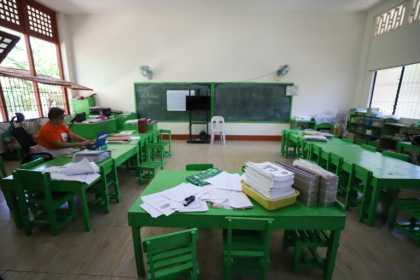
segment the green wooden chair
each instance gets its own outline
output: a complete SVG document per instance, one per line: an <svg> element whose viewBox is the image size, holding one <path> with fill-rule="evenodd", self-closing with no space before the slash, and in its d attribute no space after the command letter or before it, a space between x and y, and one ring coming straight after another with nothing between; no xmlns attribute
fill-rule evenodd
<svg viewBox="0 0 420 280"><path fill-rule="evenodd" d="M52 235L57 235L60 230L73 219L77 216L77 212L74 200L75 192L52 192L50 184L51 182L51 177L50 173L44 172L20 169L13 170L13 176L16 183L16 191L18 199L18 203L25 235L32 235L32 229L39 225L49 224ZM60 209L60 207L68 202L68 209ZM33 213L30 216L29 212Z"/></svg>
<svg viewBox="0 0 420 280"><path fill-rule="evenodd" d="M110 199L115 199L117 203L120 202L119 184L115 162L114 158L109 158L102 162L99 168L100 172L101 179L95 184L91 187L86 190L86 193L90 193L95 194L95 199L87 204L91 208L104 209L108 214L110 211ZM114 190L111 192L111 186L114 186Z"/></svg>
<svg viewBox="0 0 420 280"><path fill-rule="evenodd" d="M39 158L37 159L36 159L27 163L21 164L21 169L30 169L39 165L45 162L44 158Z"/></svg>
<svg viewBox="0 0 420 280"><path fill-rule="evenodd" d="M155 174L158 169L163 169L164 167L164 155L163 146L159 144L147 143L146 146L146 161L145 161L141 163L137 166L137 170L139 178L139 183L142 184L146 177L147 178L152 178L156 175ZM160 155L159 159L160 160L156 161L154 155L157 150Z"/></svg>
<svg viewBox="0 0 420 280"><path fill-rule="evenodd" d="M160 129L158 132L159 132L158 137L158 142L156 143L163 145L164 157L166 157L172 154L171 145L171 130ZM168 150L165 149L168 147ZM166 140L168 141L163 141Z"/></svg>
<svg viewBox="0 0 420 280"><path fill-rule="evenodd" d="M324 230L285 230L284 232L282 248L284 252L289 247L294 247L294 258L292 271L297 272L301 269L325 269L328 264L327 259L328 255L323 255L321 250L317 248L328 248L330 240L330 231ZM337 200L336 203L336 207L344 212L345 210L345 206Z"/></svg>
<svg viewBox="0 0 420 280"><path fill-rule="evenodd" d="M345 196L347 192L347 189L349 174L343 170L342 169L343 162L343 158L338 155L334 153L329 153L326 168L329 171L335 174L339 177L338 187L337 194L339 196Z"/></svg>
<svg viewBox="0 0 420 280"><path fill-rule="evenodd" d="M368 212L369 201L370 202L371 191L370 187L373 174L372 172L356 164L353 164L351 169L347 188L345 206L347 211L351 206L355 205L360 207L359 218L359 222L363 222L365 217ZM362 198L359 202L357 199L357 193L362 193Z"/></svg>
<svg viewBox="0 0 420 280"><path fill-rule="evenodd" d="M349 143L353 143L353 140L346 138L341 138L342 141Z"/></svg>
<svg viewBox="0 0 420 280"><path fill-rule="evenodd" d="M409 160L409 155L405 154L398 153L389 151L382 151L382 155L385 156L386 156L398 159L404 161L408 162Z"/></svg>
<svg viewBox="0 0 420 280"><path fill-rule="evenodd" d="M400 192L400 190L398 189L386 188L381 190L381 194L385 195L384 196L383 215L383 222L385 222L388 216L389 211L390 207L393 203L393 202L398 196ZM409 161L409 155L398 153L387 151L382 151L382 156L392 157L393 158L407 162Z"/></svg>
<svg viewBox="0 0 420 280"><path fill-rule="evenodd" d="M322 155L322 148L318 146L313 144L314 143L309 143L308 146L309 146L308 151L308 156L307 158L308 160L313 162L320 166L325 168L327 165L327 160L323 159L321 155Z"/></svg>
<svg viewBox="0 0 420 280"><path fill-rule="evenodd" d="M0 157L0 175L1 175L0 179L1 179L5 177L7 177L7 175L3 160L1 156Z"/></svg>
<svg viewBox="0 0 420 280"><path fill-rule="evenodd" d="M186 166L186 170L198 171L202 171L206 170L210 168L213 168L213 164L209 163L204 163L202 164L187 164Z"/></svg>
<svg viewBox="0 0 420 280"><path fill-rule="evenodd" d="M389 221L389 228L391 229L396 228L414 240L416 246L420 247L420 198L405 198L403 199L398 199L394 201L393 211L392 212ZM404 220L397 221L397 217L398 213L400 210L409 216Z"/></svg>
<svg viewBox="0 0 420 280"><path fill-rule="evenodd" d="M297 145L298 139L297 132L293 131L286 131L285 148L284 153L285 151L285 158L286 158L290 155L295 156L293 155L297 155ZM292 148L292 151L289 149Z"/></svg>
<svg viewBox="0 0 420 280"><path fill-rule="evenodd" d="M270 262L269 255L270 241L273 219L272 219L237 217L226 217L225 220L227 230L224 231L224 250L223 271L224 279L231 279L232 275L240 274L243 275L255 275L262 279L267 279L267 272Z"/></svg>
<svg viewBox="0 0 420 280"><path fill-rule="evenodd" d="M373 152L376 152L377 150L377 148L376 147L365 144L362 144L361 147L366 150Z"/></svg>
<svg viewBox="0 0 420 280"><path fill-rule="evenodd" d="M143 250L146 254L148 279L198 279L199 273L199 269L197 260L196 245L198 238L198 230L195 228L181 231L143 239Z"/></svg>

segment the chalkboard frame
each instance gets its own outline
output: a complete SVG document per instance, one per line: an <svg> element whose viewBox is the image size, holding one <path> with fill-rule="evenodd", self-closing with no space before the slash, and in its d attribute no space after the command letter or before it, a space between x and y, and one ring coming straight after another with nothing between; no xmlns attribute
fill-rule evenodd
<svg viewBox="0 0 420 280"><path fill-rule="evenodd" d="M244 82L198 82L194 83L190 82L181 82L175 83L170 82L166 83L134 83L134 93L137 116L140 117L147 117L142 115L139 109L139 103L138 98L137 85L147 85L151 86L155 85L162 86L169 86L166 90L177 89L172 86L186 86L205 85L210 86L211 104L210 118L214 116L215 110L215 86L218 85L264 85L285 86L293 86L295 83L266 83ZM288 120L280 121L254 121L250 120L242 121L244 120L226 121L224 122L231 123L290 123L292 110L293 100L293 96L290 96L290 102L289 115ZM189 112L183 112L185 111L177 112L176 111L173 113L183 115L183 119L156 119L157 121L164 122L189 122ZM193 119L199 121L203 118L203 116L196 118L195 119L193 115ZM166 102L164 106L166 109ZM194 115L197 112L193 112Z"/></svg>

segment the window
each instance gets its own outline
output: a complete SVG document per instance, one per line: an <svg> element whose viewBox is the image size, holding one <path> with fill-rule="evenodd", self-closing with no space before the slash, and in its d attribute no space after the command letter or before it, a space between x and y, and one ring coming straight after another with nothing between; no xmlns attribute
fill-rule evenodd
<svg viewBox="0 0 420 280"><path fill-rule="evenodd" d="M420 19L420 0L411 0L413 1L413 5L411 10L411 14L409 20L410 24L411 23L415 21L419 21Z"/></svg>
<svg viewBox="0 0 420 280"><path fill-rule="evenodd" d="M374 80L370 103L370 107L375 108L379 108L382 113L386 115L394 114L400 117L415 119L420 119L420 63L398 67L375 71Z"/></svg>
<svg viewBox="0 0 420 280"><path fill-rule="evenodd" d="M22 38L0 65L7 67L28 70L36 75L44 75L62 79L61 58L59 54L59 44L55 14L55 12L47 8L32 0L0 0L0 30L7 32ZM17 112L22 112L26 118L34 118L45 117L50 107L56 106L62 108L69 113L67 96L64 87L43 84L35 81L29 81L0 75L0 122L9 121Z"/></svg>
<svg viewBox="0 0 420 280"><path fill-rule="evenodd" d="M404 15L406 8L406 3L402 3L404 4L399 5L376 17L376 21L375 36L378 36L390 31L396 29L402 25L404 19Z"/></svg>

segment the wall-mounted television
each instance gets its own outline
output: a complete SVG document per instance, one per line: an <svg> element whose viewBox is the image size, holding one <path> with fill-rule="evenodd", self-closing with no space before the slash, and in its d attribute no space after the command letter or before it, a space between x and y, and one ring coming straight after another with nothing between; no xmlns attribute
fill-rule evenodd
<svg viewBox="0 0 420 280"><path fill-rule="evenodd" d="M189 111L210 111L211 109L211 100L210 96L186 96L186 110Z"/></svg>

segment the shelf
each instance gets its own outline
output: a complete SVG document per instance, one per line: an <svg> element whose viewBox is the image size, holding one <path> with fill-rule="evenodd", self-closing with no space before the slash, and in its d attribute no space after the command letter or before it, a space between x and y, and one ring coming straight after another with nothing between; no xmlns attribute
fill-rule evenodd
<svg viewBox="0 0 420 280"><path fill-rule="evenodd" d="M363 126L369 128L381 129L384 127L376 126L372 126L364 124L358 123L350 123L350 125L354 125Z"/></svg>
<svg viewBox="0 0 420 280"><path fill-rule="evenodd" d="M368 136L375 138L380 138L379 134L378 136L377 136L364 133L351 130L348 130L349 132L361 135Z"/></svg>

